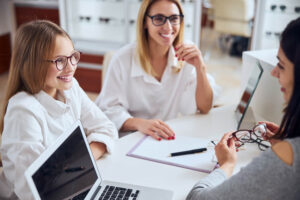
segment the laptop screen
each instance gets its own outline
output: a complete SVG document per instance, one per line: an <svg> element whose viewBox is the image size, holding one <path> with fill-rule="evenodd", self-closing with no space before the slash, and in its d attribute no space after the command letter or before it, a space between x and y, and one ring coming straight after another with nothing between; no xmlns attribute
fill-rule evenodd
<svg viewBox="0 0 300 200"><path fill-rule="evenodd" d="M62 199L67 198L74 195L90 189L98 178L97 174L94 167L89 153L79 126L71 133L71 134L55 151L37 171L33 174L32 178L35 185L39 194L41 199Z"/></svg>
<svg viewBox="0 0 300 200"><path fill-rule="evenodd" d="M253 65L253 68L248 80L246 87L243 93L240 101L235 111L236 118L238 123L237 129L238 131L240 127L243 119L246 113L248 107L256 89L259 81L261 77L263 72L263 68L261 66L259 62L258 61L254 67Z"/></svg>

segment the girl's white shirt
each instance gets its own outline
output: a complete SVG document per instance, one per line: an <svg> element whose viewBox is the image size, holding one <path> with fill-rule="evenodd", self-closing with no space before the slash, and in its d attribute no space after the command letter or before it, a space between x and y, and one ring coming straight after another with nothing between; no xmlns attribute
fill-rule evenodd
<svg viewBox="0 0 300 200"><path fill-rule="evenodd" d="M170 48L168 55L168 62L160 82L145 72L140 65L136 55L136 42L121 48L113 57L107 70L104 83L100 95L96 98L96 103L103 111L115 124L119 130L127 119L134 117L148 119L157 119L166 120L178 117L178 116L192 114L197 112L196 99L196 88L197 80L195 67L185 62L184 61L182 69L175 73L178 62L175 56L175 52L173 47ZM216 98L219 88L211 75L207 74L210 85L213 91L214 99Z"/></svg>
<svg viewBox="0 0 300 200"><path fill-rule="evenodd" d="M4 128L2 136L2 143L1 150L3 166L3 170L2 179L7 179L7 184L11 190L5 194L16 195L20 199L33 199L32 195L25 179L24 173L30 164L49 146L54 143L58 137L71 127L75 121L80 120L86 133L88 142L100 142L105 144L109 153L113 152L114 141L117 137L118 133L114 125L96 105L94 104L80 87L77 81L73 78L73 85L71 89L59 93L59 100L56 100L43 91L33 95L23 92L19 92L10 99L4 119Z"/></svg>

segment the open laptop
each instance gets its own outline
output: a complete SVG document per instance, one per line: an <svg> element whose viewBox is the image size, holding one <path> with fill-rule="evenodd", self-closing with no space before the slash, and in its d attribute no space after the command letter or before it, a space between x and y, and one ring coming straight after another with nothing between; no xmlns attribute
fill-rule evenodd
<svg viewBox="0 0 300 200"><path fill-rule="evenodd" d="M141 200L171 200L174 192L167 190L140 186L122 183L107 181L102 180L88 143L80 121L77 121L69 130L59 137L55 144L52 145L42 153L38 159L36 159L26 171L25 176L33 195L35 199L51 200L72 199L76 200L79 199L95 199L99 200L114 199Z"/></svg>
<svg viewBox="0 0 300 200"><path fill-rule="evenodd" d="M263 69L260 63L258 61L255 66L254 65L250 75L245 89L243 93L239 103L235 110L235 118L237 122L237 130L239 130L244 119L250 103L258 84L261 78L263 71Z"/></svg>

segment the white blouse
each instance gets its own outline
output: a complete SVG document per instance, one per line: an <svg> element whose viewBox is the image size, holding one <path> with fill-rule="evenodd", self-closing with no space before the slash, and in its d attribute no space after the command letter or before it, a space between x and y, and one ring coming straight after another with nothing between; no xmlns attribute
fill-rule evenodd
<svg viewBox="0 0 300 200"><path fill-rule="evenodd" d="M28 167L49 145L53 144L60 135L66 130L70 128L75 121L80 120L85 131L89 144L93 141L100 142L105 144L109 153L113 150L114 141L117 137L117 131L114 125L94 103L89 98L80 87L77 81L73 78L73 85L71 89L60 93L60 99L64 99L64 102L56 100L43 91L35 95L31 95L24 92L19 92L10 99L5 116L1 150L4 174L2 174L6 179L8 184L12 191L8 191L7 194L11 193L15 193L19 199L33 199L32 195L25 179L24 173Z"/></svg>
<svg viewBox="0 0 300 200"><path fill-rule="evenodd" d="M178 62L175 56L174 47L170 48L168 56L168 62L162 77L161 81L159 81L144 71L137 60L136 53L136 44L134 43L121 48L113 57L107 71L105 80L100 95L96 98L96 103L103 111L115 124L119 130L127 119L134 117L148 119L157 119L166 120L178 117L180 115L185 115L197 112L196 97L196 71L195 67L185 62L183 68L178 72L173 71ZM217 87L213 78L207 74L208 79L213 90L214 97L215 99Z"/></svg>

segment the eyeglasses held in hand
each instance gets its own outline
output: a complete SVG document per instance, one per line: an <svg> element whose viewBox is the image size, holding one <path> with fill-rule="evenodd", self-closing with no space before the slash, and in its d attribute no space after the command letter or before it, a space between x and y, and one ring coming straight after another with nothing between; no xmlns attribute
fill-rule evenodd
<svg viewBox="0 0 300 200"><path fill-rule="evenodd" d="M153 25L157 26L161 26L165 24L168 19L170 23L172 25L177 25L181 23L183 19L184 15L180 14L181 15L172 15L168 17L160 14L156 14L158 15L152 15L154 16L146 15L150 18L151 18Z"/></svg>
<svg viewBox="0 0 300 200"><path fill-rule="evenodd" d="M62 71L67 65L69 59L70 61L70 63L74 66L79 63L81 52L77 51L75 51L72 55L68 56L60 56L54 60L45 60L48 62L55 63L56 65L56 67L58 71Z"/></svg>
<svg viewBox="0 0 300 200"><path fill-rule="evenodd" d="M233 133L232 135L236 140L235 145L236 143L237 148L238 148L246 143L257 143L260 150L263 151L264 151L270 147L269 142L263 139L263 135L266 135L267 129L265 124L259 124L255 126L254 126L252 130L245 129L243 130L239 130Z"/></svg>

